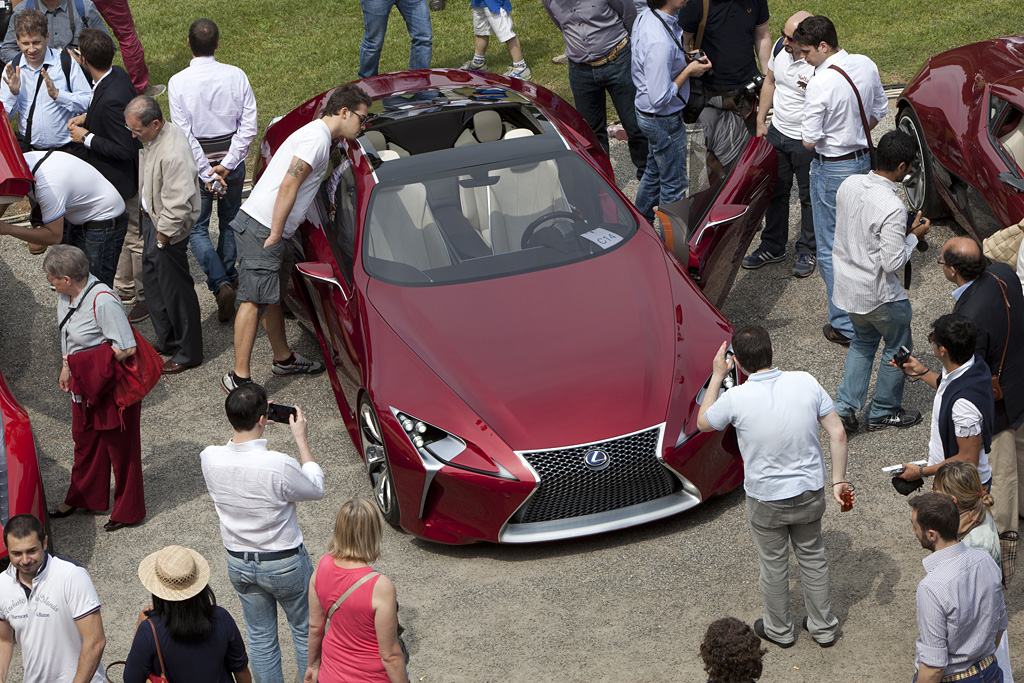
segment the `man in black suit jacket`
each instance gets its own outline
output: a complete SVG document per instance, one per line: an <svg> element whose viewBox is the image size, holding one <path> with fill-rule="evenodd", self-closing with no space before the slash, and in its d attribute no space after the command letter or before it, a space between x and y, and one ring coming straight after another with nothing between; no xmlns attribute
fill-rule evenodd
<svg viewBox="0 0 1024 683"><path fill-rule="evenodd" d="M88 148L86 160L100 171L114 186L125 201L129 217L129 225L119 263L115 284L123 301L128 305L135 297L135 305L128 314L133 323L148 317L141 280L142 239L139 224L138 167L138 143L124 124L124 111L129 101L135 97L135 88L126 72L120 66L112 66L115 45L109 35L99 29L82 29L79 39L80 56L75 57L95 83L92 101L86 113L70 120L68 125L73 141L84 144Z"/></svg>
<svg viewBox="0 0 1024 683"><path fill-rule="evenodd" d="M1019 477L1024 474L1024 355L1024 296L1021 283L1012 267L1001 263L991 263L983 255L979 244L969 237L954 237L944 245L942 263L945 277L958 287L953 293L956 303L952 311L972 319L977 329L976 353L984 359L993 373L998 375L1003 398L995 402L995 417L989 462L992 468L992 495L995 501L992 512L999 533L1017 529L1019 508Z"/></svg>

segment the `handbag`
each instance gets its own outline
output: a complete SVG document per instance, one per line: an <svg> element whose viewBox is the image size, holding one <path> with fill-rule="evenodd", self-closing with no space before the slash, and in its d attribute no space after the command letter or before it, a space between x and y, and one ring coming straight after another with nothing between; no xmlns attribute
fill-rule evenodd
<svg viewBox="0 0 1024 683"><path fill-rule="evenodd" d="M685 102L682 112L684 122L688 124L696 123L709 98L701 77L692 77L687 79L690 86L689 96ZM701 44L709 10L709 0L703 0L703 12L694 41L693 50L698 51ZM663 25L686 58L689 60L689 56L674 34L665 22L658 14L658 10L651 10Z"/></svg>
<svg viewBox="0 0 1024 683"><path fill-rule="evenodd" d="M1000 383L1000 376L1004 365L1007 348L1009 343L1010 323L1010 306L1006 294L1006 284L998 277L989 272L987 273L997 281L1003 297L1007 316L1007 333L1002 356L1000 362L998 371L991 375L994 400L998 401L1003 399L1003 393Z"/></svg>
<svg viewBox="0 0 1024 683"><path fill-rule="evenodd" d="M983 241L983 252L985 256L994 261L1004 263L1012 267L1016 266L1021 245L1024 240L1024 227L1018 222L996 232Z"/></svg>
<svg viewBox="0 0 1024 683"><path fill-rule="evenodd" d="M331 618L336 611L345 600L357 589L362 585L371 579L381 574L376 571L372 571L362 577L350 587L336 600L328 611L326 616L325 629L325 636L329 627ZM409 655L407 647L402 638L402 635L405 630L399 622L397 629L398 641L406 663L409 664Z"/></svg>
<svg viewBox="0 0 1024 683"><path fill-rule="evenodd" d="M150 673L146 679L151 683L171 683L165 674L166 670L162 656L156 631L151 619L146 619L152 629L154 642L160 666L160 674ZM107 683L120 683L112 680L110 671L113 666L126 666L126 660L121 660L110 663L105 669L105 675Z"/></svg>
<svg viewBox="0 0 1024 683"><path fill-rule="evenodd" d="M131 326L136 345L136 352L118 364L118 378L113 390L115 403L122 410L140 401L150 392L162 375L163 361L152 345L139 333L135 327ZM95 319L95 298L92 311ZM106 293L115 296L110 292L100 292L100 294Z"/></svg>
<svg viewBox="0 0 1024 683"><path fill-rule="evenodd" d="M1001 555L1001 566L1003 577L1002 581L1004 589L1008 587L1011 580L1015 573L1017 560L1017 552L1020 536L1018 532L1011 530L1007 530L999 535Z"/></svg>
<svg viewBox="0 0 1024 683"><path fill-rule="evenodd" d="M828 67L842 75L852 88L858 104L858 108L866 137L870 157L871 167L872 169L876 168L875 151L871 135L871 132L863 105L862 99L858 89L848 74L838 66L833 64Z"/></svg>

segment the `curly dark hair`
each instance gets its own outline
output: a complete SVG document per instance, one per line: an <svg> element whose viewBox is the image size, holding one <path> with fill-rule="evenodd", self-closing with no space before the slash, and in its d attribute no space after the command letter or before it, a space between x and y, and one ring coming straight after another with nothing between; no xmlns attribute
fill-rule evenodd
<svg viewBox="0 0 1024 683"><path fill-rule="evenodd" d="M762 671L762 659L767 650L761 648L761 640L747 624L733 617L725 617L710 624L700 647L700 655L709 678L709 683L745 683L760 678Z"/></svg>

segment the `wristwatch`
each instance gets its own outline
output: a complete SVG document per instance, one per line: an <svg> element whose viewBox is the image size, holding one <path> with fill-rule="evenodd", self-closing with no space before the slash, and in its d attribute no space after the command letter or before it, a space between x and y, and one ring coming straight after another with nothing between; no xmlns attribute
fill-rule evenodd
<svg viewBox="0 0 1024 683"><path fill-rule="evenodd" d="M157 239L156 248L159 249L164 249L166 245L165 243L158 240Z"/></svg>

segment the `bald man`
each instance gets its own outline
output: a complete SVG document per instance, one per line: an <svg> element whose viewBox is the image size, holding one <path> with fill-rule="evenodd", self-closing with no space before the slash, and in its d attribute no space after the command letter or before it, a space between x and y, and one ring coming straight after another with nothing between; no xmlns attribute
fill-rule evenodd
<svg viewBox="0 0 1024 683"><path fill-rule="evenodd" d="M789 18L772 50L760 96L760 104L757 115L757 137L766 137L776 150L778 157L778 174L774 193L766 211L766 223L761 235L761 244L741 263L745 269L755 269L767 264L782 261L785 257L789 231L790 198L794 175L797 182L801 211L800 233L796 243L797 258L793 270L794 276L804 278L815 272L816 245L811 204L809 172L813 151L804 148L801 138L801 123L805 90L815 70L813 66L793 55L792 36L800 22L811 15L808 11L799 11ZM765 122L770 107L774 110L771 125Z"/></svg>
<svg viewBox="0 0 1024 683"><path fill-rule="evenodd" d="M1020 474L1024 472L1024 296L1020 282L1013 268L1003 263L992 263L984 257L978 243L967 237L954 237L944 245L941 263L944 276L957 287L952 293L955 303L952 311L971 319L977 328L976 354L984 359L993 374L998 374L1003 398L996 400L992 442L989 457L992 474L991 494L995 502L992 512L998 531L1017 530L1021 499L1019 490Z"/></svg>

